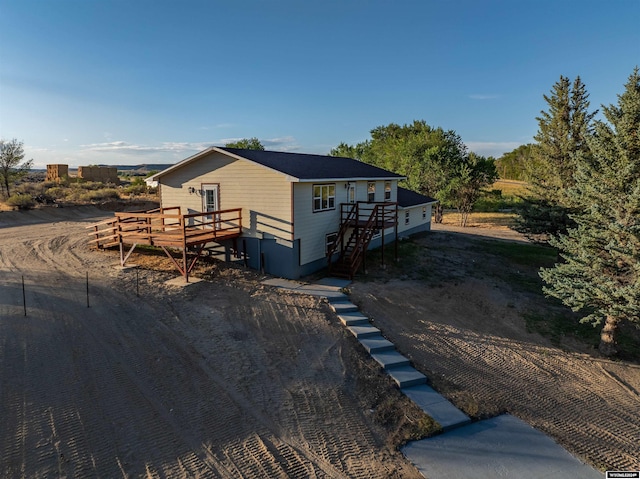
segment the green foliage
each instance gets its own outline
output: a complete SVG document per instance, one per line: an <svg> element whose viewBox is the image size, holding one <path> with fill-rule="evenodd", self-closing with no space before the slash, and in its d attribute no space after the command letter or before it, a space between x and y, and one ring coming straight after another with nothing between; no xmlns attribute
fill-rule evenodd
<svg viewBox="0 0 640 479"><path fill-rule="evenodd" d="M243 149L262 150L266 149L265 148L256 136L248 139L244 138L234 142L225 143L225 147Z"/></svg>
<svg viewBox="0 0 640 479"><path fill-rule="evenodd" d="M86 202L90 202L103 201L113 199L119 199L120 197L118 191L114 188L101 188L99 189L91 190L80 193L75 196L79 201Z"/></svg>
<svg viewBox="0 0 640 479"><path fill-rule="evenodd" d="M522 202L522 198L517 196L503 194L502 190L494 189L490 191L482 190L480 196L474 205L473 212L489 212L510 211L518 207Z"/></svg>
<svg viewBox="0 0 640 479"><path fill-rule="evenodd" d="M530 172L535 170L533 153L533 144L526 144L518 147L512 151L504 154L499 158L495 162L498 175L501 179L506 179L522 181L529 181Z"/></svg>
<svg viewBox="0 0 640 479"><path fill-rule="evenodd" d="M449 201L459 211L461 218L461 226L466 226L468 218L476 202L481 195L482 188L491 184L497 179L497 174L493 158L485 158L474 153L471 153L467 156L462 158L460 162L455 166L454 175L447 187Z"/></svg>
<svg viewBox="0 0 640 479"><path fill-rule="evenodd" d="M488 184L496 177L492 159L488 159L472 154L468 154L467 149L459 136L452 130L446 131L441 128L434 128L421 121L415 121L411 124L401 126L393 123L386 126L380 126L371 130L371 139L353 146L341 143L329 153L333 156L341 156L353 158L400 174L408 178L400 185L412 190L436 198L439 202L435 209L435 222L442 222L442 207L457 207L461 213L466 211L478 197L477 190Z"/></svg>
<svg viewBox="0 0 640 479"><path fill-rule="evenodd" d="M590 152L586 142L592 134L591 121L597 112L589 112L588 94L585 86L578 76L572 83L568 78L561 76L559 81L555 83L550 96L544 95L550 110L541 112L541 116L537 118L539 128L535 137L536 143L530 150L532 157L526 164L528 168L527 173L530 189L519 211L520 218L516 229L532 238L546 241L550 235L566 232L568 228L573 226L571 216L576 206L566 191L575 184L574 176L580 161L588 161Z"/></svg>
<svg viewBox="0 0 640 479"><path fill-rule="evenodd" d="M33 208L35 206L35 202L30 194L22 194L18 193L11 196L6 200L6 204L10 206L18 207L20 209L25 210Z"/></svg>
<svg viewBox="0 0 640 479"><path fill-rule="evenodd" d="M579 205L578 211L571 216L576 225L565 233L553 237L550 243L559 249L564 261L553 268L542 268L540 275L547 284L544 292L559 299L574 310L586 313L583 321L597 325L604 321L599 350L606 355L616 354L619 350L616 339L617 326L624 321L640 323L640 75L636 67L625 86L625 92L618 97L618 106L602 107L607 122L596 121L594 134L588 138L589 153L579 160L574 184L567 192L569 203Z"/></svg>
<svg viewBox="0 0 640 479"><path fill-rule="evenodd" d="M33 160L29 160L21 164L24 157L23 143L13 139L9 141L0 140L0 179L1 185L5 188L7 196L10 196L10 183L26 175L32 166Z"/></svg>

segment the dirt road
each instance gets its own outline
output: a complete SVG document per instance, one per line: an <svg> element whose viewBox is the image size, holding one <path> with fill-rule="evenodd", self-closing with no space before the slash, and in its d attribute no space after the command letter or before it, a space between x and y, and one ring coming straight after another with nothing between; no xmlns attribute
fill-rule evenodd
<svg viewBox="0 0 640 479"><path fill-rule="evenodd" d="M364 354L358 355L354 339L348 337L324 303L311 297L280 293L262 286L232 268L207 281L184 288L166 287L162 281L176 275L172 272L139 270L140 297L136 297L136 270L117 271L115 254L89 251L84 227L103 213L88 209L0 214L0 478L94 477L201 478L300 477L353 478L422 477L400 454L387 445L388 434L376 421L369 398L397 393L388 383L363 384L357 371L372 367ZM24 275L27 311L24 317L21 279ZM88 308L85 275L89 271L89 302Z"/></svg>
<svg viewBox="0 0 640 479"><path fill-rule="evenodd" d="M538 334L528 332L522 315L540 296L532 297L514 287L514 283L525 281L537 272L526 270L526 265L499 275L493 273L507 267L500 257L484 253L483 238L440 230L427 235L416 242L425 254L415 254L414 276L409 268L405 269L406 280L383 276L388 273L379 270L379 279L372 282L355 282L352 287L352 300L374 319L374 324L431 379L435 387L471 416L478 418L509 412L551 436L573 453L597 468L640 470L640 365L604 360L594 352L568 340L559 348Z"/></svg>

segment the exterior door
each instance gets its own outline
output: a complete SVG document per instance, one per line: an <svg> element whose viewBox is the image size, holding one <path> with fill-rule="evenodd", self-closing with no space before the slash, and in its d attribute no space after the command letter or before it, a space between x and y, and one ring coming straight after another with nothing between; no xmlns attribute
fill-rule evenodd
<svg viewBox="0 0 640 479"><path fill-rule="evenodd" d="M348 193L347 197L348 203L355 203L356 201L356 183L351 181L348 185Z"/></svg>
<svg viewBox="0 0 640 479"><path fill-rule="evenodd" d="M203 184L202 189L203 193L202 198L203 206L203 212L218 211L219 209L219 184ZM205 221L210 224L205 225L208 228L220 229L220 219L219 215L205 216Z"/></svg>

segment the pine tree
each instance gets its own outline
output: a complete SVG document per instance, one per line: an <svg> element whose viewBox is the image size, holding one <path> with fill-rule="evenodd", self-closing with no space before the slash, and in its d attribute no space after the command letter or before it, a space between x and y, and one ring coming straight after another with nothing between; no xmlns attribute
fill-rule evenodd
<svg viewBox="0 0 640 479"><path fill-rule="evenodd" d="M520 216L517 229L533 238L547 239L548 235L564 232L572 223L569 215L575 207L566 193L567 188L573 186L578 157L584 158L589 155L586 140L591 133L590 124L596 112L589 112L588 93L579 76L571 83L569 78L561 76L559 81L555 83L550 96L544 95L545 100L549 106L549 111L541 111L541 116L537 118L539 129L535 137L536 143L532 149L533 157L529 164L530 191L519 212Z"/></svg>
<svg viewBox="0 0 640 479"><path fill-rule="evenodd" d="M545 293L560 299L574 310L587 313L582 321L596 325L603 324L599 349L602 354L609 356L618 353L617 334L621 321L640 323L640 75L637 66L625 86L624 94L618 96L618 106L602 107L607 122L596 121L594 135L586 139L590 154L580 157L575 179L575 185L567 190L568 199L571 203L580 205L579 212L572 216L576 226L552 238L550 243L559 249L564 262L552 268L542 269L540 275L547 284Z"/></svg>

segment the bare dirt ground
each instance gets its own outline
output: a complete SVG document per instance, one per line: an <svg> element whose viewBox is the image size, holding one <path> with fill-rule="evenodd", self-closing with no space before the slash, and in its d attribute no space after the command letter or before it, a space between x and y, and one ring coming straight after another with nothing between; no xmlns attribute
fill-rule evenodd
<svg viewBox="0 0 640 479"><path fill-rule="evenodd" d="M85 226L108 214L90 207L0 213L0 459L0 478L74 478L97 477L193 478L280 477L353 478L422 477L394 448L427 424L419 410L398 391L343 328L323 301L261 286L257 274L219 265L198 272L208 280L183 288L166 286L164 280L177 276L164 257L151 257L147 262L156 264L156 269L117 271L117 252L95 252L88 249ZM25 285L26 318L23 307L22 277ZM86 272L89 276L89 307L87 303ZM139 278L139 298L136 294L136 273Z"/></svg>
<svg viewBox="0 0 640 479"><path fill-rule="evenodd" d="M605 360L592 348L570 337L565 337L559 345L536 333L527 331L523 313L540 308L541 294L529 294L526 287L530 278L536 276L536 269L523 265L512 271L506 271L511 265L488 252L485 244L489 229L480 226L464 231L459 228L441 225L415 241L412 264L402 266L402 275L392 266L385 269L371 265L367 276L351 286L351 300L374 319L374 324L431 379L432 385L473 418L491 417L504 412L509 412L548 434L574 454L596 467L603 469L640 470L640 365L631 363ZM523 240L500 228L495 235L502 239Z"/></svg>

